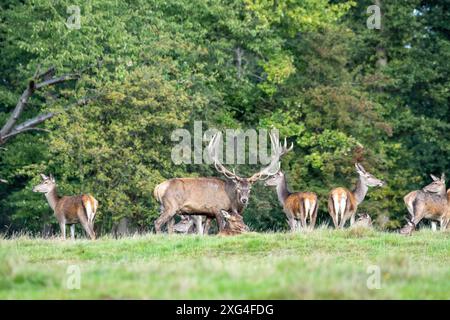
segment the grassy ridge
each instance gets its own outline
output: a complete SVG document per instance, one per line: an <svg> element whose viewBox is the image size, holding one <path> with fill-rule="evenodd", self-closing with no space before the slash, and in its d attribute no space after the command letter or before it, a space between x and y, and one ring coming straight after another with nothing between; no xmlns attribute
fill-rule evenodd
<svg viewBox="0 0 450 320"><path fill-rule="evenodd" d="M233 237L164 235L149 235L118 239L103 238L93 242L86 240L66 241L20 237L10 240L0 240L0 298L85 299L134 298L217 299L221 298L306 299L318 298L331 299L381 298L396 299L436 298L450 299L450 233L417 232L411 237L359 229L339 231L323 229L306 234L250 234ZM67 290L67 268L71 265L77 265L81 271L81 290ZM368 268L373 265L379 266L381 273L381 288L369 290L367 286Z"/></svg>

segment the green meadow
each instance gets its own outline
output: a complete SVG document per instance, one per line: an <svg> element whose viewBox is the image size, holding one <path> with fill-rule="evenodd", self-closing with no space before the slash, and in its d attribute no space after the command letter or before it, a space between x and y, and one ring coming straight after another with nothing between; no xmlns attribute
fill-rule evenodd
<svg viewBox="0 0 450 320"><path fill-rule="evenodd" d="M396 234L363 229L351 229L340 231L323 228L306 234L276 233L252 233L231 237L185 235L142 235L117 239L104 237L94 241L83 239L76 240L46 239L23 236L0 240L0 299L7 299L360 299L450 299L450 233L433 232L424 230L407 237Z"/></svg>

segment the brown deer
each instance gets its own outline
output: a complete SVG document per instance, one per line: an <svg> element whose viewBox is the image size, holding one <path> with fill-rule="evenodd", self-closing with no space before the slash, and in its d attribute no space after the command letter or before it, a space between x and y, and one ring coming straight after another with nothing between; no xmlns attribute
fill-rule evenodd
<svg viewBox="0 0 450 320"><path fill-rule="evenodd" d="M316 194L312 192L296 192L292 193L288 190L286 178L283 172L281 170L265 182L265 186L275 186L280 204L281 204L286 215L287 216L289 225L292 232L307 228L308 226L307 220L309 219L309 228L313 230L316 222L318 206L318 199Z"/></svg>
<svg viewBox="0 0 450 320"><path fill-rule="evenodd" d="M415 229L420 221L424 218L440 222L440 229L445 230L448 226L450 219L450 192L446 190L445 179L445 175L442 173L441 178L431 175L433 182L422 189L414 191L407 195L405 201L410 215L407 219L407 225L403 227L400 231L401 234L411 234Z"/></svg>
<svg viewBox="0 0 450 320"><path fill-rule="evenodd" d="M351 226L354 228L368 228L372 227L372 220L369 214L365 213L361 213L363 214L358 214L358 218L357 218L355 223Z"/></svg>
<svg viewBox="0 0 450 320"><path fill-rule="evenodd" d="M278 138L271 134L272 154L272 158L269 165L248 178L240 177L223 166L219 160L217 155L218 147L221 137L220 131L213 137L208 146L208 153L214 164L217 171L225 176L226 180L213 177L185 178L176 178L165 181L154 188L154 196L161 205L161 215L155 222L155 229L157 233L161 232L162 226L171 221L176 214L189 215L204 215L210 218L216 218L220 232L224 227L224 220L221 210L224 210L233 214L241 214L247 205L252 185L259 180L263 180L276 173L279 168L279 159L286 151L286 140L283 148L278 141Z"/></svg>
<svg viewBox="0 0 450 320"><path fill-rule="evenodd" d="M414 212L413 203L417 196L417 192L421 190L414 190L409 193L403 198L408 211L410 216L409 218L410 220L414 219ZM437 231L437 221L431 221L431 226L433 231ZM447 192L448 197L450 200L450 189L448 189ZM433 180L434 181L435 176L431 175Z"/></svg>
<svg viewBox="0 0 450 320"><path fill-rule="evenodd" d="M248 232L250 230L249 229L245 223L244 223L242 215L241 215L237 213L230 213L224 210L221 210L221 213L224 219L225 223L224 227L219 233L219 235L229 236L230 235L236 235Z"/></svg>
<svg viewBox="0 0 450 320"><path fill-rule="evenodd" d="M76 196L67 196L59 197L57 193L56 182L52 175L48 176L41 174L42 182L33 188L33 192L37 192L44 193L50 206L53 210L59 224L63 238L66 239L66 224L70 225L71 237L73 240L75 236L75 224L80 223L91 239L95 239L95 233L93 227L93 223L98 205L97 199L87 194Z"/></svg>
<svg viewBox="0 0 450 320"><path fill-rule="evenodd" d="M178 233L189 234L197 233L201 235L208 234L211 221L211 218L199 215L180 215L181 220L176 224L174 224L174 217L168 224L168 228L173 228L173 230L169 231L170 233L174 231Z"/></svg>
<svg viewBox="0 0 450 320"><path fill-rule="evenodd" d="M328 202L328 207L329 213L333 221L335 228L343 228L347 220L350 218L350 225L353 225L358 205L363 201L367 193L369 187L382 186L385 184L382 180L378 179L366 171L361 164L357 163L355 165L359 178L355 188L352 192L346 188L339 187L332 190L329 195Z"/></svg>

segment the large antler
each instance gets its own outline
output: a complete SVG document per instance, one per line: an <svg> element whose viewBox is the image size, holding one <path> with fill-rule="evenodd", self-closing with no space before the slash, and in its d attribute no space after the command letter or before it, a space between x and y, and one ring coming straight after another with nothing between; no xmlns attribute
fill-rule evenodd
<svg viewBox="0 0 450 320"><path fill-rule="evenodd" d="M218 172L226 176L227 178L237 180L242 180L242 178L236 175L235 172L232 172L223 166L221 162L219 161L218 156L218 145L220 141L222 136L221 132L217 132L213 137L208 146L207 150L210 157L213 161L215 167Z"/></svg>
<svg viewBox="0 0 450 320"><path fill-rule="evenodd" d="M249 178L249 182L253 183L259 180L264 180L278 172L280 168L280 158L293 149L293 142L289 148L287 146L287 142L286 137L282 146L279 141L278 136L271 132L269 135L271 140L272 152L272 158L270 164L266 167L262 169Z"/></svg>

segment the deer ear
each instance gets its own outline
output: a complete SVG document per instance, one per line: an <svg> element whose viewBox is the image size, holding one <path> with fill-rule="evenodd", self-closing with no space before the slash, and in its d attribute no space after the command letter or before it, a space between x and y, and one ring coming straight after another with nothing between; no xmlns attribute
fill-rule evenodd
<svg viewBox="0 0 450 320"><path fill-rule="evenodd" d="M445 179L446 179L445 173L442 173L441 176L441 181L445 183Z"/></svg>
<svg viewBox="0 0 450 320"><path fill-rule="evenodd" d="M53 182L55 182L55 179L51 173L50 175L50 180Z"/></svg>
<svg viewBox="0 0 450 320"><path fill-rule="evenodd" d="M48 178L46 175L41 173L40 175L42 179L43 180L47 180Z"/></svg>
<svg viewBox="0 0 450 320"><path fill-rule="evenodd" d="M355 167L357 172L360 174L364 174L365 172L364 168L358 163L355 163Z"/></svg>
<svg viewBox="0 0 450 320"><path fill-rule="evenodd" d="M222 209L221 211L221 215L222 214L224 218L228 220L231 216L230 215L227 211Z"/></svg>
<svg viewBox="0 0 450 320"><path fill-rule="evenodd" d="M432 174L430 174L430 178L431 177L433 181L437 181L440 179L438 178Z"/></svg>

